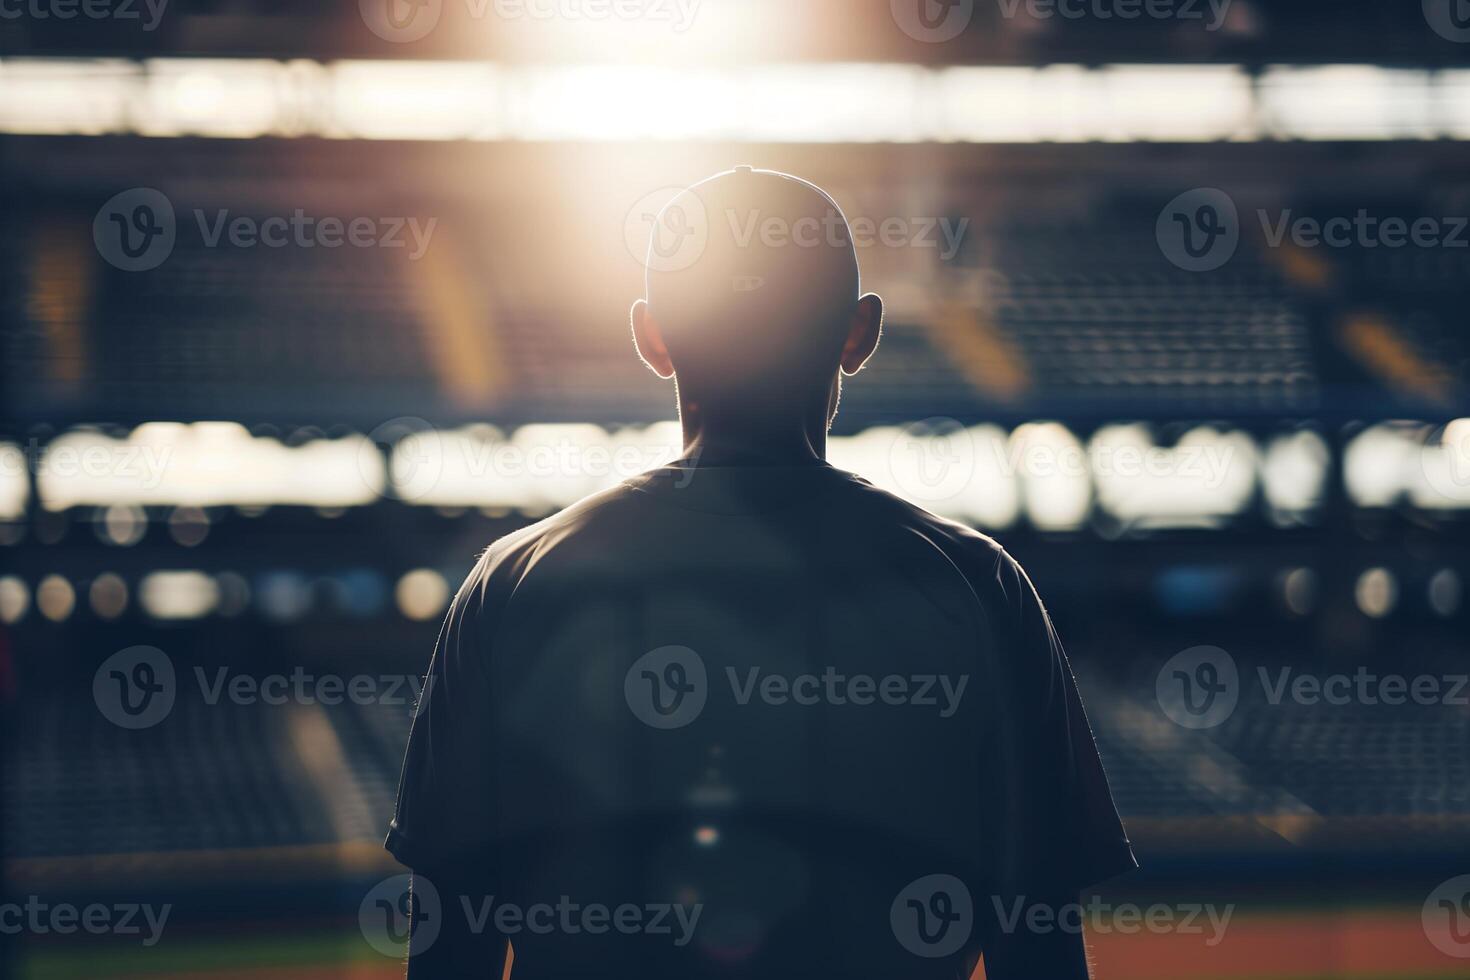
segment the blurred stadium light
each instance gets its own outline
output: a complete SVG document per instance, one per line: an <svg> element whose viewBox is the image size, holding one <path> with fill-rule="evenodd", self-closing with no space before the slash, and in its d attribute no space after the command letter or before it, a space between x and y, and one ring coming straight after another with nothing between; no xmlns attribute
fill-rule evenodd
<svg viewBox="0 0 1470 980"><path fill-rule="evenodd" d="M211 614L216 608L220 598L218 585L212 577L198 570L153 571L143 578L139 587L139 601L146 612L155 619L168 620L196 619Z"/></svg>
<svg viewBox="0 0 1470 980"><path fill-rule="evenodd" d="M1374 425L1354 437L1345 450L1344 473L1347 488L1356 504L1366 507L1390 507L1402 501L1427 510L1470 509L1470 419L1459 419L1438 430L1419 424L1398 422Z"/></svg>
<svg viewBox="0 0 1470 980"><path fill-rule="evenodd" d="M30 483L27 460L22 449L13 443L0 443L0 520L17 520L25 515L30 495Z"/></svg>
<svg viewBox="0 0 1470 980"><path fill-rule="evenodd" d="M1331 463L1331 451L1322 437L1312 430L1302 430L1272 438L1262 460L1261 479L1267 502L1277 514L1284 516L1308 513L1320 506L1327 492L1326 484Z"/></svg>
<svg viewBox="0 0 1470 980"><path fill-rule="evenodd" d="M293 448L234 423L145 423L120 439L86 427L59 434L41 448L36 475L40 504L49 512L89 505L99 507L98 534L112 544L135 544L148 520L144 507L172 506L171 535L181 544L198 543L209 530L208 507L310 506L325 510L366 505L388 498L423 507L545 514L681 455L678 423L667 421L648 426L606 427L593 424L528 424L504 430L484 423L449 429L405 428L384 448L359 435L308 439ZM1009 431L990 423L963 428L950 419L904 426L878 426L830 439L829 454L834 464L952 518L991 528L1008 528L1023 512L1035 527L1056 530L1080 528L1094 507L1134 529L1213 526L1247 512L1258 491L1269 512L1282 517L1308 516L1323 504L1333 463L1331 447L1312 429L1279 433L1260 443L1246 431L1206 425L1189 428L1168 444L1157 442L1158 428L1139 422L1102 425L1085 442L1061 422L1026 422ZM1470 509L1470 419L1459 419L1437 429L1420 423L1385 423L1368 427L1345 443L1342 480L1354 504L1387 508L1402 500L1426 510ZM9 464L1 472L0 517L14 521L25 516L29 489L23 452L13 444L0 451Z"/></svg>
<svg viewBox="0 0 1470 980"><path fill-rule="evenodd" d="M116 439L93 429L74 430L48 443L37 468L38 493L45 507L57 511L81 504L118 505L176 504L193 506L295 504L321 506L346 506L371 502L380 496L386 483L381 455L364 436L314 440L292 447L266 437L255 437L237 423L211 422L193 424L154 422L135 427L126 439Z"/></svg>
<svg viewBox="0 0 1470 980"><path fill-rule="evenodd" d="M1105 427L1093 436L1089 450L1099 506L1124 522L1156 527L1182 522L1190 525L1237 515L1248 507L1257 484L1258 460L1255 444L1249 435L1237 431L1223 433L1209 427L1192 428L1169 450L1156 446L1146 426L1134 425Z"/></svg>
<svg viewBox="0 0 1470 980"><path fill-rule="evenodd" d="M1422 140L1467 137L1466 71L1394 69L1369 65L1271 66L1254 75L1239 65L1138 65L934 68L916 64L773 64L744 68L350 60L337 62L155 58L144 61L22 58L0 60L0 132L27 135L127 133L228 138L311 135L354 139L566 141L639 140L827 143L1004 142L1175 142L1268 140ZM660 92L660 111L649 112L646 93Z"/></svg>

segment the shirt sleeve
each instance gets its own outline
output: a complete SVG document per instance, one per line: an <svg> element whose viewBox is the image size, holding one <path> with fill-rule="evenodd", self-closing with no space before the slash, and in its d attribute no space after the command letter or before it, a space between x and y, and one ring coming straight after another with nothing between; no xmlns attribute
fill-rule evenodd
<svg viewBox="0 0 1470 980"><path fill-rule="evenodd" d="M1077 686L1056 631L1028 576L1009 555L999 552L995 574L1005 599L997 623L996 678L999 686L994 700L995 752L986 752L991 767L984 810L991 825L985 829L991 887L1000 895L1071 894L1138 866L1116 808Z"/></svg>
<svg viewBox="0 0 1470 980"><path fill-rule="evenodd" d="M397 799L385 846L401 864L417 870L450 866L487 855L492 840L494 791L492 731L487 663L489 610L485 609L481 569L476 570L456 595L441 628L413 720L399 784Z"/></svg>

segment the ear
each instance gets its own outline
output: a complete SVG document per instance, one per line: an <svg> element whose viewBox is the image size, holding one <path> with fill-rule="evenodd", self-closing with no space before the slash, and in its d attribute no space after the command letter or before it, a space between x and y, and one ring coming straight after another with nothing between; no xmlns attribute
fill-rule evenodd
<svg viewBox="0 0 1470 980"><path fill-rule="evenodd" d="M843 374L851 376L857 373L876 349L880 340L883 314L883 306L881 298L877 294L869 293L860 297L855 308L841 355L840 366Z"/></svg>
<svg viewBox="0 0 1470 980"><path fill-rule="evenodd" d="M632 306L630 315L635 347L644 363L659 377L666 380L674 376L674 367L659 328L646 301L640 298Z"/></svg>

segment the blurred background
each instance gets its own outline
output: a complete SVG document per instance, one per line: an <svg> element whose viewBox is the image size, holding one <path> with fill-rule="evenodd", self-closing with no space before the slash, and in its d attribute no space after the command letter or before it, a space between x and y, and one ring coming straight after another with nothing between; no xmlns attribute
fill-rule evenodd
<svg viewBox="0 0 1470 980"><path fill-rule="evenodd" d="M676 188L737 164L791 171L827 187L854 223L865 282L889 307L879 356L846 389L830 458L919 503L993 534L1029 569L1067 643L1142 871L1102 888L1103 900L1146 908L1232 910L1223 935L1173 928L1092 930L1100 978L1431 978L1470 976L1470 614L1463 595L1470 568L1470 5L1464 1L1218 0L337 0L3 0L0 13L0 691L3 706L4 973L8 976L384 977L402 970L359 926L364 895L401 869L381 850L416 689L448 599L488 541L679 452L672 390L637 364L626 324L650 234L669 249L699 229L653 218Z"/></svg>

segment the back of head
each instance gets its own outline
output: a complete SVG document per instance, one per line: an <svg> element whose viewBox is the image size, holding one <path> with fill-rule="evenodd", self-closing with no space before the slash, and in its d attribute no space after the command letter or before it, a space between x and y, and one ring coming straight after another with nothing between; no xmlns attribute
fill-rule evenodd
<svg viewBox="0 0 1470 980"><path fill-rule="evenodd" d="M846 331L859 295L858 263L846 220L837 204L817 186L788 174L742 167L706 179L676 196L659 215L648 255L646 296L684 390L707 402L752 399L788 401L825 393L836 371Z"/></svg>

